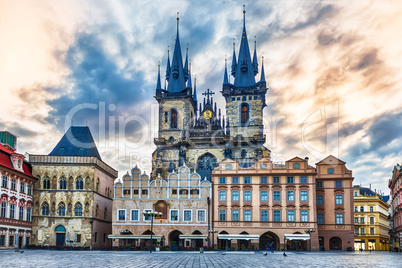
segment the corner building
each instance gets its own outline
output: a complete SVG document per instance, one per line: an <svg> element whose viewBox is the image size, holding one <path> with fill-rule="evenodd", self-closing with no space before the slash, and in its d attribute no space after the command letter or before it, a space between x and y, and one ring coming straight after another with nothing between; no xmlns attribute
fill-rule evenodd
<svg viewBox="0 0 402 268"><path fill-rule="evenodd" d="M392 249L395 251L401 251L402 239L402 165L398 164L394 166L392 173L392 178L389 180L388 187L390 189L390 193L392 201L391 206L391 219L392 223L391 236Z"/></svg>
<svg viewBox="0 0 402 268"><path fill-rule="evenodd" d="M60 248L64 246L97 248L110 246L107 237L112 231L112 203L114 178L117 178L117 171L112 168L102 161L90 131L88 127L71 126L49 155L30 155L33 169L33 175L38 179L34 189L33 234L33 245Z"/></svg>

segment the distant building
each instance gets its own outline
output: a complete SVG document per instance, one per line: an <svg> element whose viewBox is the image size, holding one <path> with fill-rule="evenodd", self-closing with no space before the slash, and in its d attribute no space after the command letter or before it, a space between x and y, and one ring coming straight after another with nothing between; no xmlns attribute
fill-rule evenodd
<svg viewBox="0 0 402 268"><path fill-rule="evenodd" d="M398 164L393 168L392 177L388 184L390 191L392 201L391 205L392 211L391 219L393 220L393 228L390 232L391 236L391 241L394 250L401 251L402 235L402 166Z"/></svg>
<svg viewBox="0 0 402 268"><path fill-rule="evenodd" d="M9 150L14 151L18 148L16 148L17 144L17 136L16 136L11 133L7 131L0 131L0 144L1 144Z"/></svg>
<svg viewBox="0 0 402 268"><path fill-rule="evenodd" d="M88 127L82 127L72 126L66 133L49 155L30 155L30 159L33 169L33 175L38 178L34 192L33 231L32 243L36 245L60 247L65 246L87 247L98 248L109 245L107 236L112 230L112 200L114 180L117 176L117 171L112 168L102 161L90 131Z"/></svg>
<svg viewBox="0 0 402 268"><path fill-rule="evenodd" d="M389 216L388 211L390 206L387 202L390 196L384 196L380 195L368 188L362 187L358 185L354 185L354 213L355 235L355 250L389 250L389 225L388 218Z"/></svg>
<svg viewBox="0 0 402 268"><path fill-rule="evenodd" d="M0 200L1 209L0 218L0 249L18 247L20 248L28 246L31 242L33 194L33 186L37 179L31 175L31 165L27 162L22 154L16 153L14 149L16 144L13 142L6 147L0 143L0 179L1 177ZM12 137L9 141L15 141ZM5 142L2 138L1 143ZM7 135L9 139L11 137ZM4 134L5 132L0 133Z"/></svg>
<svg viewBox="0 0 402 268"><path fill-rule="evenodd" d="M163 216L153 219L153 245L169 246L173 251L183 247L197 249L207 245L208 229L208 199L211 195L211 182L206 179L202 180L199 174L190 172L189 167L183 166L178 168L178 172L169 174L166 179L158 177L150 179L148 175L144 174L136 167L131 170L131 174L124 175L121 181L117 181L114 186L113 213L113 234L109 236L113 241L113 247L134 247L147 250L150 246L151 235L151 218L142 212L161 212Z"/></svg>

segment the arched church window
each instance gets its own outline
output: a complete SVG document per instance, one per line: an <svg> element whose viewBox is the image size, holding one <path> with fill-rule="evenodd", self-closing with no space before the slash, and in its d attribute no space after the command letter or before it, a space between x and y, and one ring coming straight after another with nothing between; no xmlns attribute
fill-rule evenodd
<svg viewBox="0 0 402 268"><path fill-rule="evenodd" d="M65 216L65 204L62 202L59 204L58 211L59 216Z"/></svg>
<svg viewBox="0 0 402 268"><path fill-rule="evenodd" d="M83 181L82 177L78 177L76 181L76 189L83 189Z"/></svg>
<svg viewBox="0 0 402 268"><path fill-rule="evenodd" d="M178 120L177 111L175 109L171 109L171 128L177 128L177 124Z"/></svg>
<svg viewBox="0 0 402 268"><path fill-rule="evenodd" d="M67 189L67 181L65 177L64 176L60 178L59 187L59 189Z"/></svg>
<svg viewBox="0 0 402 268"><path fill-rule="evenodd" d="M246 157L246 150L243 149L241 152L241 157L244 158Z"/></svg>
<svg viewBox="0 0 402 268"><path fill-rule="evenodd" d="M75 206L75 216L82 216L82 207L81 203L77 203Z"/></svg>
<svg viewBox="0 0 402 268"><path fill-rule="evenodd" d="M49 206L47 202L44 202L42 205L42 215L47 216L49 215Z"/></svg>
<svg viewBox="0 0 402 268"><path fill-rule="evenodd" d="M50 179L49 177L45 177L43 181L43 189L50 189Z"/></svg>
<svg viewBox="0 0 402 268"><path fill-rule="evenodd" d="M241 109L241 122L242 124L246 124L248 121L248 108L247 104L242 104Z"/></svg>

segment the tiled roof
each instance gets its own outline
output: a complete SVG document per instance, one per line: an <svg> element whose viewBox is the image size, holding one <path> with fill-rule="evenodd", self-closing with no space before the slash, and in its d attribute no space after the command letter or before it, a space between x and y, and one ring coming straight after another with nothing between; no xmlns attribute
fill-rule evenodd
<svg viewBox="0 0 402 268"><path fill-rule="evenodd" d="M33 177L31 173L31 168L29 164L27 162L23 161L23 171L25 172L22 172L14 168L11 161L10 156L12 154L16 154L16 153L11 151L6 148L1 144L0 145L0 166L3 166L16 172L24 174L28 176Z"/></svg>
<svg viewBox="0 0 402 268"><path fill-rule="evenodd" d="M101 160L100 156L90 130L87 126L71 126L56 146L49 155L52 156L81 156L96 157Z"/></svg>

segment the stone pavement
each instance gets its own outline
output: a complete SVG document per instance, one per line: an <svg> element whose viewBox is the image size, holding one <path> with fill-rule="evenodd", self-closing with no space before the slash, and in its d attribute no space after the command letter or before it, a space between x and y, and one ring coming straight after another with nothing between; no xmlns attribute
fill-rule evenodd
<svg viewBox="0 0 402 268"><path fill-rule="evenodd" d="M269 253L266 257L260 252L229 252L224 255L220 252L206 252L202 254L194 252L155 252L151 253L147 252L115 251L71 251L25 250L23 254L9 250L2 250L0 253L0 267L144 267L148 268L159 267L180 267L185 268L189 267L193 268L214 267L248 267L252 268L263 267L380 267L402 267L402 253L376 252L309 252L303 253L287 252L287 257L282 256L283 252Z"/></svg>

